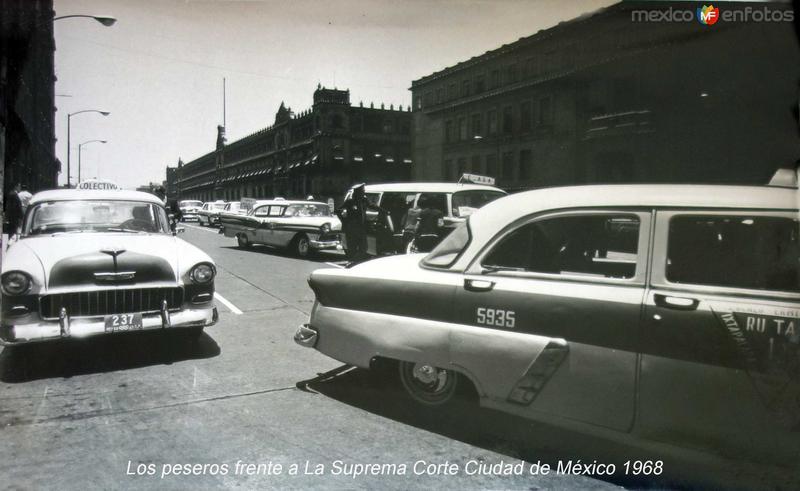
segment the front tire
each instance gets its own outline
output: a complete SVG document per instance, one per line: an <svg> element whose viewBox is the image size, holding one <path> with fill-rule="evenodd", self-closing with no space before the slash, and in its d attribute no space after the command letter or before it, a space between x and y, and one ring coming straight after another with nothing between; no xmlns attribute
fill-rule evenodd
<svg viewBox="0 0 800 491"><path fill-rule="evenodd" d="M308 237L304 234L298 234L293 240L291 244L291 249L294 254L298 257L302 258L306 258L310 256L311 252L310 241Z"/></svg>
<svg viewBox="0 0 800 491"><path fill-rule="evenodd" d="M238 234L237 237L237 243L239 248L245 249L249 249L252 245L252 243L250 242L248 237L244 234Z"/></svg>
<svg viewBox="0 0 800 491"><path fill-rule="evenodd" d="M427 364L401 361L398 366L401 383L410 397L420 404L427 406L440 406L450 403L455 399L459 385L460 376L457 372Z"/></svg>

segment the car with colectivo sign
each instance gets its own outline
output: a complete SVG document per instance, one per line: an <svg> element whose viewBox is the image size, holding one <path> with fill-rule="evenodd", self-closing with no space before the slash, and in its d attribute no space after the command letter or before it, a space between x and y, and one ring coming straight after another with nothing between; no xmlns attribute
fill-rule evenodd
<svg viewBox="0 0 800 491"><path fill-rule="evenodd" d="M800 232L798 189L773 187L674 185L612 185L553 188L519 193L493 201L471 215L430 253L377 258L346 269L319 269L308 280L316 298L308 324L299 327L294 341L345 363L366 369L381 361L392 360L402 385L414 400L431 407L452 402L460 387L469 387L485 407L618 440L632 439L662 448L694 449L712 455L796 468L800 447Z"/></svg>
<svg viewBox="0 0 800 491"><path fill-rule="evenodd" d="M142 330L180 331L199 336L205 327L217 322L217 311L213 301L216 269L213 260L201 250L175 236L183 229L172 230L162 200L149 193L77 186L76 190L56 190L37 193L32 198L23 222L21 234L13 239L4 255L0 285L2 289L2 311L0 315L0 345L10 345Z"/></svg>
<svg viewBox="0 0 800 491"><path fill-rule="evenodd" d="M261 244L288 249L299 257L306 257L314 251L336 249L339 245L339 235L341 228L341 223L337 217L333 216L330 206L326 203L311 201L295 201L282 199L264 200L242 200L242 205L250 209L246 215L220 214L220 225L225 236L236 238L239 247L248 248L255 244Z"/></svg>

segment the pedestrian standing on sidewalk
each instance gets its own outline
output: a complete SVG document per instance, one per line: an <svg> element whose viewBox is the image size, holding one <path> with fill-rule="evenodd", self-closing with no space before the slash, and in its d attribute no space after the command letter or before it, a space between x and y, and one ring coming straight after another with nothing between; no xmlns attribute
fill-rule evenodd
<svg viewBox="0 0 800 491"><path fill-rule="evenodd" d="M21 225L23 214L22 205L19 194L21 191L21 186L18 182L4 199L5 208L4 212L7 225L4 232L8 234L9 238L17 234Z"/></svg>

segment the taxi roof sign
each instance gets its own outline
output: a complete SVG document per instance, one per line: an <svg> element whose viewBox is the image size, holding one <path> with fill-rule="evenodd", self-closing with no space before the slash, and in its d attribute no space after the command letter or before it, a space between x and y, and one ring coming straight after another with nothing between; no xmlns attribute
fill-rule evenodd
<svg viewBox="0 0 800 491"><path fill-rule="evenodd" d="M106 180L91 179L80 182L76 187L76 189L81 190L119 190L121 189L116 183Z"/></svg>
<svg viewBox="0 0 800 491"><path fill-rule="evenodd" d="M482 184L491 186L495 185L495 178L476 174L464 173L461 177L458 182L460 183L465 182L476 184Z"/></svg>

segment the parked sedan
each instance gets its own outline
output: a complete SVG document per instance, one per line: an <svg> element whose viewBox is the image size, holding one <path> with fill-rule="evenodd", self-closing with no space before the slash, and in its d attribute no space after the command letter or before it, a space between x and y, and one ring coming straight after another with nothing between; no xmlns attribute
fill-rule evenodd
<svg viewBox="0 0 800 491"><path fill-rule="evenodd" d="M2 288L2 312L0 316L0 344L7 345L108 334L125 331L154 330L165 332L179 329L197 335L217 321L217 311L213 301L216 269L212 259L199 249L175 236L161 200L147 192L57 190L38 193L31 200L19 237L13 240L5 254L0 281Z"/></svg>
<svg viewBox="0 0 800 491"><path fill-rule="evenodd" d="M308 324L300 327L294 340L343 362L368 369L376 360L394 360L403 386L414 400L431 407L450 403L462 385L474 391L483 406L615 439L633 439L663 448L687 447L718 455L783 466L795 466L800 449L800 231L797 189L721 186L619 185L558 188L525 192L498 199L475 212L428 255L395 256L371 260L348 269L320 269L308 280L317 298Z"/></svg>

